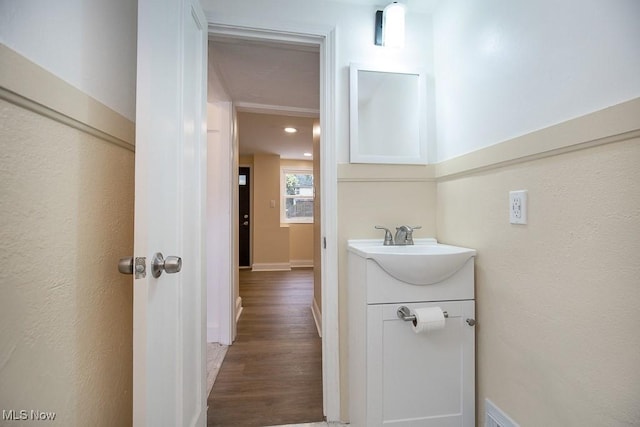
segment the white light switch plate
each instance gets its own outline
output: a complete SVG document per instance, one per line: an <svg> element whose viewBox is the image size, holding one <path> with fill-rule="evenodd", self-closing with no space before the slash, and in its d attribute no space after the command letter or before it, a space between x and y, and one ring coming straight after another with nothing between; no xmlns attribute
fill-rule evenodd
<svg viewBox="0 0 640 427"><path fill-rule="evenodd" d="M509 196L509 215L511 224L527 224L527 190L519 190L517 191L510 191Z"/></svg>

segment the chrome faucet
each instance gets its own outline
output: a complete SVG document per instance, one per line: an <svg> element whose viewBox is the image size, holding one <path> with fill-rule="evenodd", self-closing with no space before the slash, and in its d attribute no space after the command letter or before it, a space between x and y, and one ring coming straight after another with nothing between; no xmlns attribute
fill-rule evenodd
<svg viewBox="0 0 640 427"><path fill-rule="evenodd" d="M411 226L403 225L396 228L395 240L390 230L385 227L381 226L375 226L376 230L377 229L385 230L384 246L394 246L414 245L413 236L413 230L422 228L420 226Z"/></svg>
<svg viewBox="0 0 640 427"><path fill-rule="evenodd" d="M412 234L415 229L420 229L422 226L411 226L403 225L396 228L395 241L395 245L414 245L413 236Z"/></svg>

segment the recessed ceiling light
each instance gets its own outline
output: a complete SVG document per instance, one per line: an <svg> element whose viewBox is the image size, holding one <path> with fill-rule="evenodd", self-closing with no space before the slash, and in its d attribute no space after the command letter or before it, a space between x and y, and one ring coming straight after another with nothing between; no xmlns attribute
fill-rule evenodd
<svg viewBox="0 0 640 427"><path fill-rule="evenodd" d="M306 157L312 157L312 153L305 152L303 155Z"/></svg>
<svg viewBox="0 0 640 427"><path fill-rule="evenodd" d="M284 130L286 133L296 133L297 131L297 129L293 127L285 127Z"/></svg>

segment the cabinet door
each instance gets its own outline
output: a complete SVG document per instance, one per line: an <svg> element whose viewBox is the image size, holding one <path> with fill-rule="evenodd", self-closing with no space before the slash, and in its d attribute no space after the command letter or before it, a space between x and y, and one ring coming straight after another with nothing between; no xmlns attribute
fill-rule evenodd
<svg viewBox="0 0 640 427"><path fill-rule="evenodd" d="M474 301L448 301L442 302L368 305L367 346L367 424L371 426L389 424L396 426L447 427L475 427L475 327L469 325L465 320L474 318L475 312ZM405 322L397 317L397 309L404 304L411 310L422 307L438 306L449 314L444 328L426 333L414 333L411 322Z"/></svg>

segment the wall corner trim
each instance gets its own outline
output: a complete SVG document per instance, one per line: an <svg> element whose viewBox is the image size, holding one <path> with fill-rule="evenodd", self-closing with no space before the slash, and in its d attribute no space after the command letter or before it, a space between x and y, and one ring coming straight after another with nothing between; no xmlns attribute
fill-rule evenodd
<svg viewBox="0 0 640 427"><path fill-rule="evenodd" d="M339 182L431 182L435 181L435 165L396 165L374 164L360 164L340 163L337 170Z"/></svg>
<svg viewBox="0 0 640 427"><path fill-rule="evenodd" d="M5 44L0 44L0 98L6 101L101 139L135 152L135 124L131 121L110 108L9 48Z"/></svg>

